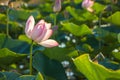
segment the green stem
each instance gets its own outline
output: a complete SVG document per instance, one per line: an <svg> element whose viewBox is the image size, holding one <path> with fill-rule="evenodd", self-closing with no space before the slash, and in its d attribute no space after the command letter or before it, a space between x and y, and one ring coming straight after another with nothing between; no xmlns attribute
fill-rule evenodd
<svg viewBox="0 0 120 80"><path fill-rule="evenodd" d="M7 15L6 13L7 17L7 21L6 28L6 34L8 38L9 34L9 6L7 9Z"/></svg>
<svg viewBox="0 0 120 80"><path fill-rule="evenodd" d="M55 28L57 24L57 14L59 13L55 13L54 16L54 24L53 28ZM53 35L54 40L56 37L56 35L57 31L55 31Z"/></svg>
<svg viewBox="0 0 120 80"><path fill-rule="evenodd" d="M29 66L30 70L30 75L32 75L32 56L33 44L33 40L30 46L30 62Z"/></svg>
<svg viewBox="0 0 120 80"><path fill-rule="evenodd" d="M54 20L54 26L56 26L57 22L56 23L57 19L57 14L59 13L55 13Z"/></svg>
<svg viewBox="0 0 120 80"><path fill-rule="evenodd" d="M101 29L101 22L102 16L102 11L99 16L99 28ZM99 49L101 49L102 45L101 41L102 39L103 38L100 38L99 45ZM100 35L100 37L103 37L101 35L102 33L100 29L99 33Z"/></svg>

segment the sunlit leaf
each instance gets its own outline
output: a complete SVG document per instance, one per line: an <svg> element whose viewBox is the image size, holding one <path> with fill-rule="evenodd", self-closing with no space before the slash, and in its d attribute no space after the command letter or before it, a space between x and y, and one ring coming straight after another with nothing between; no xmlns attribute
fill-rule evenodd
<svg viewBox="0 0 120 80"><path fill-rule="evenodd" d="M103 19L106 21L115 25L116 25L120 26L120 21L119 23L120 19L119 16L120 18L120 11L118 11L116 12L110 16L106 19Z"/></svg>
<svg viewBox="0 0 120 80"><path fill-rule="evenodd" d="M101 65L97 63L91 61L88 54L84 54L74 59L73 60L73 61L79 72L80 72L86 76L88 80L119 80L120 79L119 74L120 76L120 70L115 71L108 69Z"/></svg>
<svg viewBox="0 0 120 80"><path fill-rule="evenodd" d="M98 14L98 16L102 13L105 7L105 5L95 2L95 5L94 3L93 8L95 12L95 14Z"/></svg>
<svg viewBox="0 0 120 80"><path fill-rule="evenodd" d="M76 36L83 36L89 34L93 33L92 32L88 26L84 24L82 25L77 25L73 23L62 23L63 27L63 29L67 30L68 31Z"/></svg>

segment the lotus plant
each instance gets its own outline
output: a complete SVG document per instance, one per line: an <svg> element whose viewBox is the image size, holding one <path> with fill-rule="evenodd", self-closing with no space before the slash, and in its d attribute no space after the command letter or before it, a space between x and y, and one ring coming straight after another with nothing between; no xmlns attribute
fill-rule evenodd
<svg viewBox="0 0 120 80"><path fill-rule="evenodd" d="M33 16L30 16L27 21L26 23L25 32L28 38L32 39L33 41L45 47L51 47L58 46L58 44L55 40L51 39L47 39L53 34L53 30L51 28L51 23L48 23L43 20L40 20L34 27L35 21Z"/></svg>
<svg viewBox="0 0 120 80"><path fill-rule="evenodd" d="M91 8L93 6L94 2L94 0L83 0L82 5L82 7L86 9L90 12L91 12L95 11Z"/></svg>

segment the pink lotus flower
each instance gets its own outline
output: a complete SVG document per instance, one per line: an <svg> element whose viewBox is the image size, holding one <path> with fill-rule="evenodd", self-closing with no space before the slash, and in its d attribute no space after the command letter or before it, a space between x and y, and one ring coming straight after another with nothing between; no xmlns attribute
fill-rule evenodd
<svg viewBox="0 0 120 80"><path fill-rule="evenodd" d="M55 3L53 9L54 12L59 12L61 9L61 0L55 0Z"/></svg>
<svg viewBox="0 0 120 80"><path fill-rule="evenodd" d="M94 2L94 0L83 0L82 5L82 7L87 9L88 11L93 12L94 11L91 7L93 6Z"/></svg>
<svg viewBox="0 0 120 80"><path fill-rule="evenodd" d="M44 21L45 20L40 20L34 27L35 21L33 16L30 16L27 21L26 23L25 32L27 36L28 37L35 41L37 43L45 47L51 47L58 46L58 44L55 40L49 39L48 38L52 35L53 31L51 28L51 24Z"/></svg>

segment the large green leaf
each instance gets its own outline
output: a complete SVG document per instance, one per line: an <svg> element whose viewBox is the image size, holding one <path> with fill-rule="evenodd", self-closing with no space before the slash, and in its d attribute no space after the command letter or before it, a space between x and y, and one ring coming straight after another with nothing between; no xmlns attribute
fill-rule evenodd
<svg viewBox="0 0 120 80"><path fill-rule="evenodd" d="M44 54L38 52L34 54L33 59L33 66L37 71L42 73L44 75L52 77L56 79L57 80L66 80L67 78L65 74L65 72L61 64L59 64L61 63L55 60L52 60L45 56Z"/></svg>
<svg viewBox="0 0 120 80"><path fill-rule="evenodd" d="M91 34L92 32L88 26L84 24L79 26L80 25L77 25L73 23L62 23L63 27L63 29L67 30L68 31L76 36L83 36L87 34Z"/></svg>
<svg viewBox="0 0 120 80"><path fill-rule="evenodd" d="M8 65L12 63L16 62L26 57L28 55L24 54L18 54L7 49L8 48L2 48L4 49L0 49L0 65Z"/></svg>
<svg viewBox="0 0 120 80"><path fill-rule="evenodd" d="M50 59L54 59L59 61L70 60L71 57L75 57L79 55L78 54L77 50L75 50L75 49L71 47L67 48L63 48L55 47L53 48L47 48L44 50L44 54L50 58Z"/></svg>
<svg viewBox="0 0 120 80"><path fill-rule="evenodd" d="M87 78L89 80L119 80L120 79L119 75L120 77L120 70L115 71L108 69L101 65L97 63L91 61L88 54L84 54L74 59L73 60L73 61L79 72L83 73Z"/></svg>
<svg viewBox="0 0 120 80"><path fill-rule="evenodd" d="M120 21L119 23L120 19L120 11L118 11L116 12L110 16L106 19L103 19L106 21L116 25L120 26Z"/></svg>

